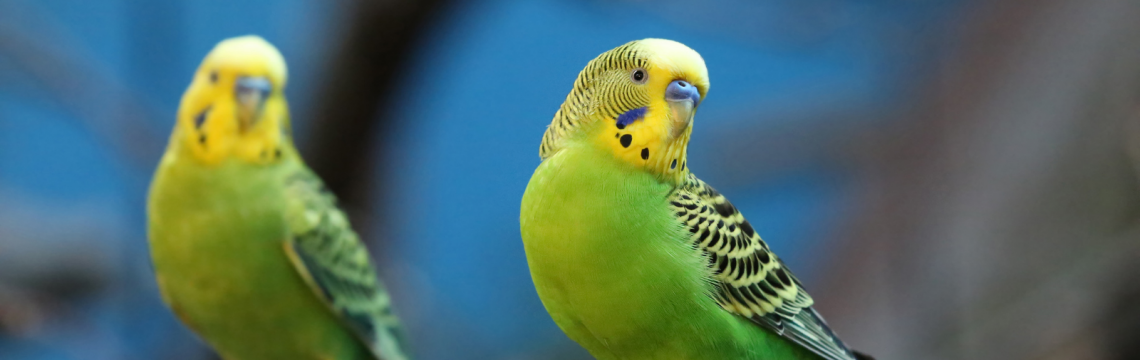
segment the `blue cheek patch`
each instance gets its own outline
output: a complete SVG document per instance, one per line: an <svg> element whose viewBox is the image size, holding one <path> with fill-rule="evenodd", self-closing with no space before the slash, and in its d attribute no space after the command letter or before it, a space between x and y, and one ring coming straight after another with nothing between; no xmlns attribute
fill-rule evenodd
<svg viewBox="0 0 1140 360"><path fill-rule="evenodd" d="M624 129L628 125L643 119L647 110L647 107L641 107L639 108L632 109L618 116L616 120L616 125L618 129Z"/></svg>
<svg viewBox="0 0 1140 360"><path fill-rule="evenodd" d="M212 108L212 106L209 106L203 110L194 118L194 122L195 128L200 129L204 123L208 114Z"/></svg>

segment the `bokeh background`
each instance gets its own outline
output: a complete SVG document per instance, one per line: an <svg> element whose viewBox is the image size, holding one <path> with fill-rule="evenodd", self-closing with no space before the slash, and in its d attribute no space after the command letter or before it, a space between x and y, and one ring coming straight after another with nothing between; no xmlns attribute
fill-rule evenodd
<svg viewBox="0 0 1140 360"><path fill-rule="evenodd" d="M703 54L709 68L712 88L698 115L690 151L691 168L732 200L805 283L833 327L853 346L885 359L1140 359L1140 22L1140 3L1133 0L622 1L106 0L0 0L0 359L210 359L214 357L160 303L147 256L145 202L147 187L171 128L179 99L200 59L222 38L255 33L278 45L290 65L288 93L303 154L339 196L376 257L420 359L586 359L590 356L565 337L548 318L530 282L517 224L518 201L535 166L540 137L582 67L594 56L629 40L655 36L682 41Z"/></svg>

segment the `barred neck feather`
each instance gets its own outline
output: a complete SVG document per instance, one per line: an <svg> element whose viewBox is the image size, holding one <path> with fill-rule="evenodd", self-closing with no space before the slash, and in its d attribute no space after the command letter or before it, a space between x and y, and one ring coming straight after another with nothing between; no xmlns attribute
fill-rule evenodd
<svg viewBox="0 0 1140 360"><path fill-rule="evenodd" d="M636 40L602 54L591 62L579 73L572 90L556 113L552 122L545 132L540 148L540 158L545 159L561 149L563 140L569 137L583 125L605 119L615 119L623 113L648 102L648 98L633 91L618 91L613 94L619 96L618 101L603 101L599 95L605 95L616 90L614 85L615 69L642 68L647 66L648 60L638 51ZM615 75L624 79L624 71Z"/></svg>

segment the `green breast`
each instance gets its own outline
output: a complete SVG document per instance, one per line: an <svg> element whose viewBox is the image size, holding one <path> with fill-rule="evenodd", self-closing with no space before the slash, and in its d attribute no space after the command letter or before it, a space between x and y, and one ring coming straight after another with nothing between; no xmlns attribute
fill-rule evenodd
<svg viewBox="0 0 1140 360"><path fill-rule="evenodd" d="M757 327L724 311L707 295L711 289L703 257L687 243L687 232L669 211L666 200L673 187L648 174L616 161L609 154L583 146L571 145L544 161L535 172L523 197L520 220L522 236L536 290L555 322L571 337L598 358L645 359L673 358L706 359L749 358L768 352L764 342L769 336Z"/></svg>
<svg viewBox="0 0 1140 360"><path fill-rule="evenodd" d="M287 174L302 165L295 161L260 167L230 160L215 168L204 168L184 158L184 161L164 161L152 186L148 210L151 253L163 297L182 320L227 359L253 360L266 359L367 359L367 352L339 323L331 311L326 308L303 282L284 253L283 244L287 229L282 212L285 208L283 182Z"/></svg>

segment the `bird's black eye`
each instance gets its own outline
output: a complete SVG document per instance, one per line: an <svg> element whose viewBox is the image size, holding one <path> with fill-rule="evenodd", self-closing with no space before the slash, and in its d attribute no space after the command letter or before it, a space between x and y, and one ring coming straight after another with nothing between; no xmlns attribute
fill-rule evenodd
<svg viewBox="0 0 1140 360"><path fill-rule="evenodd" d="M212 71L210 74L210 82L216 84L218 81L218 75L217 71Z"/></svg>
<svg viewBox="0 0 1140 360"><path fill-rule="evenodd" d="M639 68L632 71L631 80L635 83L640 84L644 84L647 80L647 74L645 70Z"/></svg>

